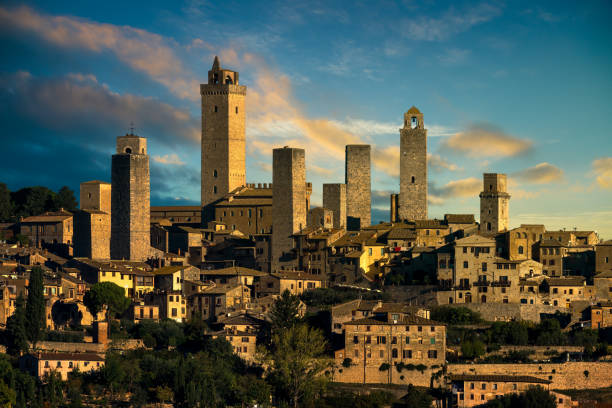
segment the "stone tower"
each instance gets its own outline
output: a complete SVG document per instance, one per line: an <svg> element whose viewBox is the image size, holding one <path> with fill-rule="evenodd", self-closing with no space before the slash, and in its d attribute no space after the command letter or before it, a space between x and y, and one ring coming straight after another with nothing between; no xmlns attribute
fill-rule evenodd
<svg viewBox="0 0 612 408"><path fill-rule="evenodd" d="M480 194L480 234L492 234L508 230L509 224L509 202L510 196L507 192L507 176L504 174L488 173L484 173L483 178L483 190Z"/></svg>
<svg viewBox="0 0 612 408"><path fill-rule="evenodd" d="M215 57L212 68L208 73L208 83L199 85L202 101L201 190L201 205L205 207L237 188L245 185L246 180L245 159L246 155L245 146L245 104L246 86L239 85L239 73L221 68L218 57Z"/></svg>
<svg viewBox="0 0 612 408"><path fill-rule="evenodd" d="M88 181L80 184L80 210L73 212L74 226L74 231L73 240L75 257L84 257L94 259L110 259L111 219L111 184L100 181Z"/></svg>
<svg viewBox="0 0 612 408"><path fill-rule="evenodd" d="M424 127L423 115L414 105L404 115L404 125L400 132L400 190L398 206L398 216L400 220L422 220L427 219L427 131Z"/></svg>
<svg viewBox="0 0 612 408"><path fill-rule="evenodd" d="M307 223L307 204L305 158L305 153L304 149L284 147L273 150L273 190L272 211L273 215L272 228L272 272L276 272L281 267L291 265L292 258L288 255L293 247L293 234L306 227Z"/></svg>
<svg viewBox="0 0 612 408"><path fill-rule="evenodd" d="M370 145L347 145L345 152L345 173L347 212L347 220L346 225L347 229L355 231L368 226L371 224L371 166L370 155L371 149Z"/></svg>
<svg viewBox="0 0 612 408"><path fill-rule="evenodd" d="M122 259L142 261L147 259L150 249L150 186L149 157L147 153L146 139L130 133L117 138L117 153L112 156L112 162L111 179L112 183L111 208L111 242L110 246L111 258L118 260Z"/></svg>
<svg viewBox="0 0 612 408"><path fill-rule="evenodd" d="M333 213L333 227L339 229L346 229L346 184L323 184L323 207L332 211Z"/></svg>

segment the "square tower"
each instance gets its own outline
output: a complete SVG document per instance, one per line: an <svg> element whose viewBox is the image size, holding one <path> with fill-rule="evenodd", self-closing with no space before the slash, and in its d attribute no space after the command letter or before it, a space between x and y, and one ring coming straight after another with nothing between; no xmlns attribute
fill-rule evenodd
<svg viewBox="0 0 612 408"><path fill-rule="evenodd" d="M80 183L80 209L85 210L96 210L111 214L111 183L95 180L97 181L91 181Z"/></svg>
<svg viewBox="0 0 612 408"><path fill-rule="evenodd" d="M121 259L142 261L147 259L150 251L150 183L149 160L146 147L146 139L133 134L117 137L117 154L112 156L111 177L112 186L111 205L111 233L110 254L112 259L121 260Z"/></svg>
<svg viewBox="0 0 612 408"><path fill-rule="evenodd" d="M423 115L414 105L404 114L404 126L400 131L400 191L397 209L399 220L422 220L427 219L427 196L428 192L427 177L427 131L424 127Z"/></svg>
<svg viewBox="0 0 612 408"><path fill-rule="evenodd" d="M347 145L345 149L345 181L346 185L347 219L346 226L348 230L356 231L368 226L371 224L371 161L370 157L371 149L370 145Z"/></svg>
<svg viewBox="0 0 612 408"><path fill-rule="evenodd" d="M490 173L484 173L483 178L483 190L480 194L480 234L493 234L508 230L509 226L509 202L510 196L507 192L507 176L504 174Z"/></svg>
<svg viewBox="0 0 612 408"><path fill-rule="evenodd" d="M333 227L339 229L346 229L346 184L323 184L323 207L332 211L333 215Z"/></svg>
<svg viewBox="0 0 612 408"><path fill-rule="evenodd" d="M204 208L239 187L245 185L246 178L245 161L246 154L245 145L245 104L246 86L239 85L238 80L239 76L237 72L221 68L218 57L215 58L212 68L208 73L208 84L200 84L202 114L201 175L201 203ZM208 218L209 211L204 210L204 216ZM212 219L202 219L204 224Z"/></svg>
<svg viewBox="0 0 612 408"><path fill-rule="evenodd" d="M273 189L272 212L273 216L272 227L272 272L276 272L281 266L290 265L293 259L290 253L294 246L293 235L307 226L307 206L305 156L304 149L284 147L273 149Z"/></svg>

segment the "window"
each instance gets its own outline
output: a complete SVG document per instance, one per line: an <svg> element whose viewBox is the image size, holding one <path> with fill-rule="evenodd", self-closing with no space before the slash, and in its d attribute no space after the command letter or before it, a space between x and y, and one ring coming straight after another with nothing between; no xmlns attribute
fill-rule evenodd
<svg viewBox="0 0 612 408"><path fill-rule="evenodd" d="M464 254L467 253L467 247L463 247L463 252Z"/></svg>
<svg viewBox="0 0 612 408"><path fill-rule="evenodd" d="M395 335L393 338L392 336L391 344L397 344L397 338Z"/></svg>
<svg viewBox="0 0 612 408"><path fill-rule="evenodd" d="M487 264L488 263L484 262L482 264L482 271L485 272L487 271Z"/></svg>
<svg viewBox="0 0 612 408"><path fill-rule="evenodd" d="M236 105L235 109L235 113L238 114L238 108Z"/></svg>
<svg viewBox="0 0 612 408"><path fill-rule="evenodd" d="M431 338L430 339L430 344L432 344L432 345L436 343L435 338L433 337Z"/></svg>
<svg viewBox="0 0 612 408"><path fill-rule="evenodd" d="M483 389L481 390L486 390L486 383L482 383L481 388Z"/></svg>
<svg viewBox="0 0 612 408"><path fill-rule="evenodd" d="M464 261L463 264L463 268L467 269L469 266L469 265L468 261Z"/></svg>
<svg viewBox="0 0 612 408"><path fill-rule="evenodd" d="M411 179L411 183L414 184L415 182L415 176L412 176Z"/></svg>
<svg viewBox="0 0 612 408"><path fill-rule="evenodd" d="M371 256L372 256L372 252L373 254L372 248L369 248L368 251L368 255Z"/></svg>
<svg viewBox="0 0 612 408"><path fill-rule="evenodd" d="M431 326L430 329L431 332L435 332L435 326Z"/></svg>
<svg viewBox="0 0 612 408"><path fill-rule="evenodd" d="M386 336L377 336L377 344L386 344Z"/></svg>
<svg viewBox="0 0 612 408"><path fill-rule="evenodd" d="M215 113L218 112L218 106L215 105L214 107L214 111Z"/></svg>
<svg viewBox="0 0 612 408"><path fill-rule="evenodd" d="M523 246L519 246L518 248L518 252L519 254L523 254L524 252Z"/></svg>
<svg viewBox="0 0 612 408"><path fill-rule="evenodd" d="M214 169L213 172L213 177L217 178L218 177L218 173L216 169Z"/></svg>
<svg viewBox="0 0 612 408"><path fill-rule="evenodd" d="M411 359L412 357L412 350L403 350L402 356L404 357L402 358Z"/></svg>
<svg viewBox="0 0 612 408"><path fill-rule="evenodd" d="M384 350L380 350L379 352L379 356L381 359L384 358Z"/></svg>
<svg viewBox="0 0 612 408"><path fill-rule="evenodd" d="M497 390L498 388L497 384L493 384L493 390Z"/></svg>
<svg viewBox="0 0 612 408"><path fill-rule="evenodd" d="M396 349L392 349L392 358L398 358L398 350Z"/></svg>
<svg viewBox="0 0 612 408"><path fill-rule="evenodd" d="M62 367L61 361L58 361L57 363L57 367L60 368Z"/></svg>
<svg viewBox="0 0 612 408"><path fill-rule="evenodd" d="M406 336L405 339L405 344L410 344L410 337Z"/></svg>
<svg viewBox="0 0 612 408"><path fill-rule="evenodd" d="M475 389L475 384L474 383L470 383L470 389Z"/></svg>
<svg viewBox="0 0 612 408"><path fill-rule="evenodd" d="M73 361L69 362L69 368L73 368L73 362L71 362Z"/></svg>
<svg viewBox="0 0 612 408"><path fill-rule="evenodd" d="M418 332L422 332L422 326L418 326Z"/></svg>
<svg viewBox="0 0 612 408"><path fill-rule="evenodd" d="M354 344L358 344L359 343L358 336L353 336L353 342Z"/></svg>

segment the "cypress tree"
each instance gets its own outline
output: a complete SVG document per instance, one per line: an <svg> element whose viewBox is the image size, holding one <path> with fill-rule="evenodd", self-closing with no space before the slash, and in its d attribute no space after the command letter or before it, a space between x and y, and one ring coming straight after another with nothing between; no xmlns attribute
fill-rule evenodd
<svg viewBox="0 0 612 408"><path fill-rule="evenodd" d="M14 314L7 319L7 330L9 337L8 353L12 355L18 355L23 352L27 352L28 347L26 331L26 325L25 302L23 295L21 293L16 300L16 306Z"/></svg>
<svg viewBox="0 0 612 408"><path fill-rule="evenodd" d="M41 339L43 330L45 326L45 315L46 311L45 306L43 275L43 270L39 267L34 267L31 272L30 277L30 281L28 287L28 292L26 308L26 322L27 338L31 341L33 346Z"/></svg>

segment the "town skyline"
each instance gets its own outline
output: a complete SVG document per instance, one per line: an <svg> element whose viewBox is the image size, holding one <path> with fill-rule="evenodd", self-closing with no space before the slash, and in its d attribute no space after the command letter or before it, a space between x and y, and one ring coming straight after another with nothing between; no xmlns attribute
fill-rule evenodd
<svg viewBox="0 0 612 408"><path fill-rule="evenodd" d="M473 6L441 4L438 8L409 8L414 15L401 26L411 34L385 43L359 42L352 50L359 49L360 55L332 43L316 48L311 44L303 65L291 60L297 40L294 28L277 28L280 39L270 39L271 28L260 35L271 43L259 44L246 29L239 31L238 17L224 15L231 38L221 42L214 38L214 27L194 29L195 21L214 21L215 8L153 11L145 18L124 21L118 16L71 7L10 3L1 9L0 18L7 23L1 33L10 46L4 51L3 98L8 102L2 113L7 135L6 183L13 189L38 184L56 188L66 183L75 191L80 181L95 179L109 180L110 159L115 137L125 133L133 120L138 134L150 140L152 205L199 203L199 129L198 88L217 53L223 66L241 72L241 83L247 84L247 183L271 182L272 148L287 145L306 148L308 181L313 183L312 205L321 205L321 183L342 181L344 144L361 143L372 144L372 194L373 222L388 220L389 193L399 191L399 132L403 113L413 104L422 111L429 138L430 218L441 218L444 213L477 213L482 172L508 173L511 228L523 223L544 223L549 229L562 228L594 229L605 239L612 235L611 215L605 204L611 199L609 132L606 126L610 81L605 72L610 59L598 53L607 45L604 27L596 23L611 10L602 3L570 16L567 10L539 8L514 10L500 3ZM332 23L347 27L364 17L356 11L332 18L339 7L295 11L294 18L305 24L322 15L312 34L321 37ZM515 37L531 38L546 26L549 44L559 44L561 25L572 39L563 50L553 47L539 57L532 54L536 45L519 44L501 34L510 27L509 18L518 16L521 23ZM35 165L24 166L12 162L18 138L30 141ZM472 35L506 40L506 52L499 48L484 59L484 40L475 47ZM491 72L495 57L509 60L529 54L531 63ZM36 165L45 156L74 158L41 174ZM562 82L560 77L580 67L589 73L589 83ZM282 9L283 16L265 14L259 24L282 22L292 10ZM466 72L478 62L482 67L479 85ZM173 33L168 26L182 15L190 23ZM87 28L98 36L77 39L68 35ZM535 90L547 86L559 94L555 97ZM549 58L565 56L566 65L557 66ZM460 29L454 16L463 15L467 23ZM474 101L484 95L489 95L487 105ZM34 109L36 103L46 104L47 110ZM49 61L56 52L62 61ZM349 29L338 38L356 33ZM36 66L42 61L48 62L44 69ZM280 45L275 53L270 44ZM406 68L405 61L417 62ZM588 20L591 29L583 31Z"/></svg>

